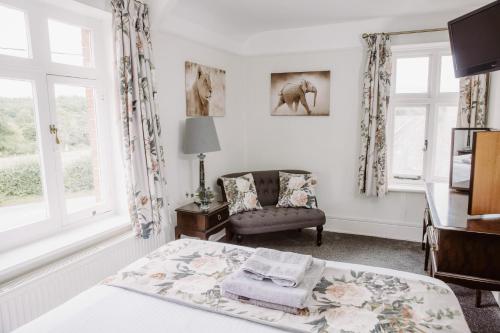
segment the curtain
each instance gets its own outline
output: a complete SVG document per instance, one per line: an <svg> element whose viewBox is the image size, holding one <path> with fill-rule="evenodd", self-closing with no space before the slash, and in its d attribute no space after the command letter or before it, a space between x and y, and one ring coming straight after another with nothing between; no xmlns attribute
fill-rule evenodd
<svg viewBox="0 0 500 333"><path fill-rule="evenodd" d="M488 109L487 105L489 84L489 73L485 74L482 74L465 77L460 79L459 113L457 120L457 127L477 127L479 128L486 127L487 123L487 113Z"/></svg>
<svg viewBox="0 0 500 333"><path fill-rule="evenodd" d="M115 40L115 52L119 86L120 100L120 113L126 176L127 178L128 206L133 228L138 237L147 238L154 232L159 233L163 224L169 224L169 216L166 205L166 198L165 165L163 148L160 142L161 130L158 108L157 94L154 81L154 66L151 58L152 54L151 36L149 31L150 25L147 5L140 1L132 0L111 0L113 11L113 24Z"/></svg>
<svg viewBox="0 0 500 333"><path fill-rule="evenodd" d="M363 78L362 112L361 127L361 149L359 158L358 185L360 193L370 196L383 196L387 193L386 150L386 119L390 95L390 90L392 66L391 60L392 56L390 46L390 37L386 34L371 34L364 38L367 45L367 58Z"/></svg>

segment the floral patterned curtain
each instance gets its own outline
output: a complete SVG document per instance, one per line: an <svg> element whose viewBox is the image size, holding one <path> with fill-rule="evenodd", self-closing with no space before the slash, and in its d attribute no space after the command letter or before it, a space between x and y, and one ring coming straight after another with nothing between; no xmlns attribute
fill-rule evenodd
<svg viewBox="0 0 500 333"><path fill-rule="evenodd" d="M465 77L460 79L460 87L459 110L457 121L457 127L477 127L479 128L486 127L487 121L487 106L489 83L489 73L485 74L482 74Z"/></svg>
<svg viewBox="0 0 500 333"><path fill-rule="evenodd" d="M166 186L164 169L165 165L163 150L160 141L161 131L158 107L157 94L154 81L154 66L151 58L152 54L151 38L149 29L150 25L147 5L138 0L111 0L113 11L113 25L115 37L115 50L117 70L119 78L121 126L123 134L123 143L127 181L127 188L129 200L128 207L133 227L138 237L149 238L152 232L160 232L163 222L168 222L168 213L166 205Z"/></svg>
<svg viewBox="0 0 500 333"><path fill-rule="evenodd" d="M386 119L390 95L390 90L392 66L392 55L390 45L390 37L386 34L371 34L364 38L367 45L367 57L363 79L362 113L361 126L361 150L359 158L358 183L360 193L370 196L383 196L387 193L386 152Z"/></svg>

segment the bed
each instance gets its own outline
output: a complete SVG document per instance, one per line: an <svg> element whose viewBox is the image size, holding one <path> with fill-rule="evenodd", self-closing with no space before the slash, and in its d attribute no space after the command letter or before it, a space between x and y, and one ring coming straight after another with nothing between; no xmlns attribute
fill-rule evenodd
<svg viewBox="0 0 500 333"><path fill-rule="evenodd" d="M16 333L71 332L118 332L122 333L143 332L259 332L266 333L287 332L384 332L393 331L416 332L470 332L457 299L446 284L430 277L387 269L331 261L327 261L324 276L315 289L310 313L306 316L296 316L229 300L220 295L219 282L228 274L236 269L252 252L252 248L220 243L186 239L169 242L157 250L123 269L115 275L106 279L102 283L87 290L60 306L18 329Z"/></svg>

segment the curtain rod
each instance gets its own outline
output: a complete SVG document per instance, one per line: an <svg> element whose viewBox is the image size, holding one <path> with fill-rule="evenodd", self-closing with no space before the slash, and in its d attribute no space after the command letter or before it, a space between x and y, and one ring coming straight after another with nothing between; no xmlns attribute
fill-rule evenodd
<svg viewBox="0 0 500 333"><path fill-rule="evenodd" d="M405 31L389 32L385 34L392 36L393 35L399 35L410 34L421 33L434 32L445 31L449 30L446 28L434 28L432 29L411 30ZM361 36L364 38L368 36L370 34L366 33L365 33Z"/></svg>

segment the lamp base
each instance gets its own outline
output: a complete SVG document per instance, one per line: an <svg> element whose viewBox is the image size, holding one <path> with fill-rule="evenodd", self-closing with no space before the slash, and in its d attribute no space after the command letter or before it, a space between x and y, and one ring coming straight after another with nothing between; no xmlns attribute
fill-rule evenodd
<svg viewBox="0 0 500 333"><path fill-rule="evenodd" d="M200 183L196 193L199 201L200 209L205 211L208 210L209 206L212 201L214 197L213 193L210 189L205 187L205 183L204 160L206 155L201 153L198 157L200 161L199 172Z"/></svg>

